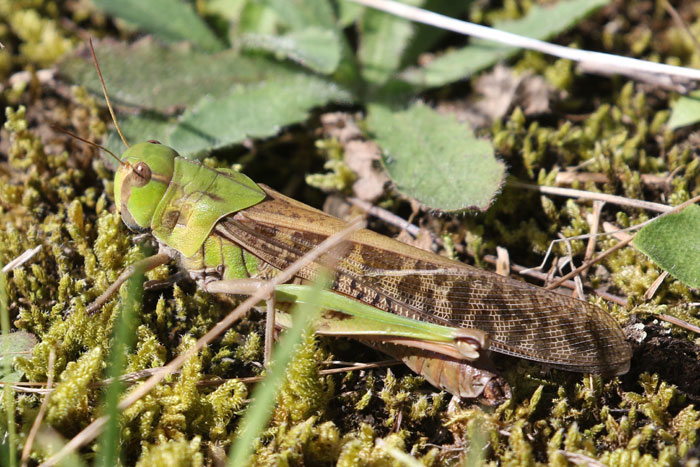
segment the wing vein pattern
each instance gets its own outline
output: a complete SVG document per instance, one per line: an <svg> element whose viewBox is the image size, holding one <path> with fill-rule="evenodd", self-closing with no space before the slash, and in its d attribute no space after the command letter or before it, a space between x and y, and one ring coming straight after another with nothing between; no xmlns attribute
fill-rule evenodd
<svg viewBox="0 0 700 467"><path fill-rule="evenodd" d="M336 291L386 311L419 320L457 327L476 328L489 333L491 350L548 364L555 367L573 371L618 374L628 371L631 350L621 329L609 314L593 304L486 271L418 249L367 230L361 230L348 239L351 245L340 258L332 258L327 254L298 274L303 279L314 280L320 264L334 262L338 274L333 286ZM268 194L268 200L222 219L213 232L237 243L265 262L277 269L283 269L331 235L345 226L344 222L263 187ZM394 274L405 269L427 272L414 275Z"/></svg>

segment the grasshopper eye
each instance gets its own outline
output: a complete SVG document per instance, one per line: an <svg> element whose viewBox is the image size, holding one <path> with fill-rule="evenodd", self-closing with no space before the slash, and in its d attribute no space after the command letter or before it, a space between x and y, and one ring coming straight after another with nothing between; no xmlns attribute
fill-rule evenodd
<svg viewBox="0 0 700 467"><path fill-rule="evenodd" d="M152 144L156 144L160 145L161 143L160 141L154 140L148 140L147 142Z"/></svg>
<svg viewBox="0 0 700 467"><path fill-rule="evenodd" d="M151 177L151 169L146 163L142 162L138 162L133 169L133 173L135 174L134 181L134 186L139 187L146 185L150 181Z"/></svg>

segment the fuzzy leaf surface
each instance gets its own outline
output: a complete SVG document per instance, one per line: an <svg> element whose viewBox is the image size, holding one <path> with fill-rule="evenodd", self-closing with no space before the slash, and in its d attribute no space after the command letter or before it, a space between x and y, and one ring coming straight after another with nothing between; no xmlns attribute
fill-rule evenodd
<svg viewBox="0 0 700 467"><path fill-rule="evenodd" d="M634 240L633 245L671 275L690 287L700 288L700 206L690 205L680 212L664 216L647 225L638 232Z"/></svg>
<svg viewBox="0 0 700 467"><path fill-rule="evenodd" d="M235 84L250 84L269 79L284 79L298 72L297 67L276 62L265 57L246 57L231 49L217 54L209 54L181 48L168 48L161 46L150 38L131 45L112 41L96 42L95 49L110 97L115 104L168 113L172 113L197 102L205 95L219 96L226 95ZM88 48L83 47L60 63L59 74L66 81L80 85L85 85L88 90L98 95L103 95Z"/></svg>
<svg viewBox="0 0 700 467"><path fill-rule="evenodd" d="M190 3L180 0L122 0L118 1L108 0L94 0L95 4L106 13L115 16L135 25L140 29L153 34L166 42L173 42L188 41L201 50L212 52L222 50L225 46L193 9Z"/></svg>
<svg viewBox="0 0 700 467"><path fill-rule="evenodd" d="M333 83L318 77L300 74L283 82L277 81L270 81L250 86L237 86L227 95L221 98L206 97L186 112L178 122L164 143L176 148L182 155L190 155L239 143L248 138L260 138L272 136L278 133L282 127L305 120L312 108L332 102L348 102L352 99L350 93Z"/></svg>
<svg viewBox="0 0 700 467"><path fill-rule="evenodd" d="M486 210L502 184L505 170L503 163L494 157L494 150L488 141L475 137L468 125L457 122L453 116L439 114L425 104L416 104L407 110L395 113L384 106L370 105L367 123L370 131L383 151L382 162L398 191L417 200L429 208L447 212L459 212L469 209Z"/></svg>
<svg viewBox="0 0 700 467"><path fill-rule="evenodd" d="M295 31L283 36L278 36L258 34L249 34L242 37L241 42L246 49L263 50L289 59L313 71L324 74L330 74L335 70L339 63L341 55L341 46L339 38L333 30L312 27L299 31Z"/></svg>
<svg viewBox="0 0 700 467"><path fill-rule="evenodd" d="M367 82L377 85L385 83L398 68L401 62L401 58L415 31L415 27L410 21L373 9L367 9L359 22L360 39L358 53L358 59L362 66L362 75ZM419 6L423 1L410 1L412 5Z"/></svg>
<svg viewBox="0 0 700 467"><path fill-rule="evenodd" d="M301 30L311 26L321 26L327 28L332 28L335 20L332 8L328 0L265 0L265 4L272 8L277 14L277 16L294 30Z"/></svg>
<svg viewBox="0 0 700 467"><path fill-rule="evenodd" d="M673 107L669 120L667 124L669 128L673 130L694 124L700 121L700 91L695 91L686 96L682 96L678 99Z"/></svg>

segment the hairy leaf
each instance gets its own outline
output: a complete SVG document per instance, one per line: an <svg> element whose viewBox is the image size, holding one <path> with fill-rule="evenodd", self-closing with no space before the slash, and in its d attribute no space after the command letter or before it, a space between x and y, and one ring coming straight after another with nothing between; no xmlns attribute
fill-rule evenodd
<svg viewBox="0 0 700 467"><path fill-rule="evenodd" d="M688 286L695 288L700 288L700 229L700 207L696 205L690 205L680 212L661 217L640 230L634 240L635 247L645 254L663 269Z"/></svg>
<svg viewBox="0 0 700 467"><path fill-rule="evenodd" d="M484 210L489 206L493 197L502 184L504 173L504 164L495 158L492 146L488 141L475 137L468 125L457 122L453 116L442 115L423 104L417 104L402 112L393 112L385 107L377 105L370 106L367 124L384 152L382 161L389 175L399 191L415 199L430 208L448 212L459 212L470 208Z"/></svg>
<svg viewBox="0 0 700 467"><path fill-rule="evenodd" d="M669 120L667 124L670 129L674 130L686 126L694 124L700 121L700 92L696 91L686 96L682 96L678 99L673 107Z"/></svg>
<svg viewBox="0 0 700 467"><path fill-rule="evenodd" d="M334 101L348 101L352 98L349 93L340 87L323 79L307 75L299 75L283 82L275 81L264 82L258 85L236 87L225 97L218 99L206 97L185 113L167 141L171 145L183 154L189 154L239 143L249 137L255 138L268 137L277 134L281 127L305 120L310 109Z"/></svg>
<svg viewBox="0 0 700 467"><path fill-rule="evenodd" d="M104 11L135 25L140 29L153 34L163 40L169 42L189 41L198 48L207 51L216 51L224 49L224 45L193 9L190 3L180 0L122 0L118 1L102 0L94 0L95 4Z"/></svg>
<svg viewBox="0 0 700 467"><path fill-rule="evenodd" d="M241 41L244 48L248 49L269 51L277 55L288 58L314 71L325 74L331 74L339 64L341 51L341 45L338 37L333 30L311 27L306 29L281 36L277 36L258 34L250 34L243 36Z"/></svg>
<svg viewBox="0 0 700 467"><path fill-rule="evenodd" d="M332 8L328 0L265 0L266 4L273 8L281 20L295 30L301 30L311 26L320 26L331 29L334 25L334 17Z"/></svg>
<svg viewBox="0 0 700 467"><path fill-rule="evenodd" d="M213 55L180 48L165 48L150 39L131 45L109 41L95 43L96 52L111 100L117 104L169 113L193 104L206 95L219 96L226 95L233 85L255 83L269 79L283 80L299 71L296 67L279 63L264 57L247 57L239 55L237 51L229 50ZM59 64L59 75L71 83L85 85L92 93L103 95L88 48L82 48Z"/></svg>
<svg viewBox="0 0 700 467"><path fill-rule="evenodd" d="M399 67L403 53L413 36L415 28L411 22L374 9L367 9L364 14L359 24L360 36L358 59L362 66L362 74L364 79L370 83L380 85L386 82ZM410 2L416 6L421 5L422 1L418 0Z"/></svg>

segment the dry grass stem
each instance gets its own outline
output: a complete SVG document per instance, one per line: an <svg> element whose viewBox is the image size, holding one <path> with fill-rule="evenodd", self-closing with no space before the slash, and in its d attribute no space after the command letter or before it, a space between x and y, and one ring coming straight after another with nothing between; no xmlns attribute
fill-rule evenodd
<svg viewBox="0 0 700 467"><path fill-rule="evenodd" d="M21 458L21 463L22 467L26 467L32 450L33 444L45 415L48 408L48 404L54 381L55 349L51 348L48 359L47 380L47 392L44 397L38 413L33 423L22 451Z"/></svg>
<svg viewBox="0 0 700 467"><path fill-rule="evenodd" d="M20 255L11 261L6 264L2 269L2 273L7 273L18 267L22 266L40 251L43 245L39 245L35 247L25 251Z"/></svg>
<svg viewBox="0 0 700 467"><path fill-rule="evenodd" d="M537 185L518 182L510 182L510 186L536 191L544 194L568 197L583 200L598 200L617 205L643 209L655 212L664 213L670 211L672 207L664 204L628 198L620 196L575 189Z"/></svg>
<svg viewBox="0 0 700 467"><path fill-rule="evenodd" d="M660 286L668 275L669 274L667 271L663 271L652 284L647 290L644 295L644 300L651 300Z"/></svg>
<svg viewBox="0 0 700 467"><path fill-rule="evenodd" d="M577 49L558 45L448 17L430 11L389 0L350 0L350 1L386 12L396 16L457 33L516 47L537 51L550 55L571 60L578 63L584 71L600 74L619 74L643 81L653 81L658 85L666 85L673 88L685 89L685 82L700 80L700 70L657 63L604 53Z"/></svg>
<svg viewBox="0 0 700 467"><path fill-rule="evenodd" d="M695 333L700 335L700 327L692 324L680 319L670 315L664 314L660 314L656 315L653 315L663 320L683 328L687 330Z"/></svg>

